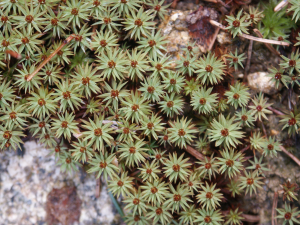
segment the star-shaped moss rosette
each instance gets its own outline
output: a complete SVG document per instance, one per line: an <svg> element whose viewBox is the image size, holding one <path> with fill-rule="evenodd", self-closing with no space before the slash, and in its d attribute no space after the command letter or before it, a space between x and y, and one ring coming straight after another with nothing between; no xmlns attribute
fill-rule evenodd
<svg viewBox="0 0 300 225"><path fill-rule="evenodd" d="M176 182L178 178L180 181L184 181L188 176L190 174L190 170L189 169L192 164L186 162L190 159L188 158L184 158L184 154L183 154L178 158L176 151L173 155L169 154L169 159L164 163L165 167L163 167L165 175L169 178L170 182Z"/></svg>
<svg viewBox="0 0 300 225"><path fill-rule="evenodd" d="M91 169L87 170L87 173L92 173L96 172L97 176L95 177L98 178L103 174L104 177L107 182L108 180L108 175L113 181L119 172L119 168L116 165L115 166L113 161L114 161L116 157L115 154L108 154L108 152L105 152L104 154L101 152L97 153L95 153L90 156L96 156L89 160L90 168ZM86 142L81 142L80 146L86 144ZM88 149L86 147L82 147L84 148ZM79 147L78 145L77 149ZM88 145L87 146L89 149Z"/></svg>
<svg viewBox="0 0 300 225"><path fill-rule="evenodd" d="M191 192L187 191L185 187L180 185L179 183L175 189L172 184L169 185L170 191L171 192L166 195L167 200L163 203L168 207L166 208L170 208L172 212L173 215L174 211L178 213L179 211L183 209L185 211L189 208L189 204L188 203L193 201L190 198Z"/></svg>
<svg viewBox="0 0 300 225"><path fill-rule="evenodd" d="M156 206L149 206L148 209L147 217L153 220L153 224L158 224L158 222L163 225L171 224L170 223L170 222L173 218L172 214L170 213L170 209L166 206L162 204L162 205L158 203L154 205Z"/></svg>
<svg viewBox="0 0 300 225"><path fill-rule="evenodd" d="M177 95L174 93L169 94L171 95L167 94L165 95L163 100L158 102L159 105L161 105L160 108L161 108L163 113L167 114L167 117L173 117L174 115L178 115L182 113L183 111L184 102L183 98L179 95Z"/></svg>
<svg viewBox="0 0 300 225"><path fill-rule="evenodd" d="M13 148L11 149L17 150L17 148L21 149L20 143L21 145L23 142L21 139L21 137L25 137L26 136L20 128L16 126L12 123L11 123L6 126L1 125L0 128L0 148L1 150L8 149Z"/></svg>
<svg viewBox="0 0 300 225"><path fill-rule="evenodd" d="M216 184L213 184L213 182L210 186L206 181L206 185L205 186L201 185L202 190L199 193L196 197L197 197L198 201L202 206L202 209L206 208L206 210L217 209L215 208L220 207L220 205L219 203L223 197L223 195L224 194L220 193L220 189L216 189Z"/></svg>
<svg viewBox="0 0 300 225"><path fill-rule="evenodd" d="M73 55L74 54L69 45L65 45L51 60L53 62L58 64L59 65L65 66L65 63L68 64L70 63L69 57ZM52 54L58 47L62 45L63 42L61 41L57 42L54 42L52 46L53 46L50 52Z"/></svg>
<svg viewBox="0 0 300 225"><path fill-rule="evenodd" d="M109 145L110 145L113 140L113 137L109 134L113 133L113 128L111 128L112 123L108 123L104 124L103 122L104 120L104 116L97 116L95 115L93 120L92 121L89 117L89 121L83 120L81 121L85 124L81 126L87 131L82 132L83 138L84 136L84 141L89 141L88 144L93 144L93 149L97 149L100 151L104 151L104 145L105 143Z"/></svg>
<svg viewBox="0 0 300 225"><path fill-rule="evenodd" d="M165 151L159 150L155 150L154 148L153 153L154 154L149 157L154 159L152 160L159 162L160 164L160 165L165 163L165 162L167 159L165 155L166 151L165 149Z"/></svg>
<svg viewBox="0 0 300 225"><path fill-rule="evenodd" d="M225 177L228 176L230 180L231 179L235 176L237 176L244 168L242 163L245 161L244 156L245 155L240 152L237 152L233 149L230 148L228 151L228 149L221 151L220 152L220 153L222 157L217 157L218 161L216 164L217 164L220 166L219 170L220 174L221 174L225 173Z"/></svg>
<svg viewBox="0 0 300 225"><path fill-rule="evenodd" d="M245 126L252 127L254 126L253 122L255 121L252 110L247 110L246 108L242 107L241 111L237 111L235 115L236 116L236 120L235 121L239 122L240 127L241 126Z"/></svg>
<svg viewBox="0 0 300 225"><path fill-rule="evenodd" d="M10 80L8 83L5 79L4 82L2 79L0 87L0 97L1 95L0 102L0 107L2 110L9 106L14 100L15 95L13 93L15 92L13 86L10 86L11 84Z"/></svg>
<svg viewBox="0 0 300 225"><path fill-rule="evenodd" d="M283 125L282 130L287 129L288 129L288 132L289 136L296 136L294 135L299 133L298 132L300 125L300 111L297 107L296 105L294 106L292 111L286 110L284 110L285 114L286 115L280 115L281 120L280 121L281 125Z"/></svg>
<svg viewBox="0 0 300 225"><path fill-rule="evenodd" d="M245 168L247 169L256 170L260 173L259 174L265 177L264 172L265 171L270 171L269 167L268 169L267 167L267 163L263 163L262 160L263 160L263 156L262 155L259 159L256 157L254 157L254 161L250 160L248 160L251 164L252 165Z"/></svg>
<svg viewBox="0 0 300 225"><path fill-rule="evenodd" d="M150 165L149 161L145 161L147 162L140 168L139 169L141 172L141 178L143 179L143 183L146 180L150 182L152 182L159 179L158 174L160 174L161 170L159 168L158 162L154 160L153 160Z"/></svg>
<svg viewBox="0 0 300 225"><path fill-rule="evenodd" d="M285 202L285 204L284 208L278 208L275 210L279 213L278 214L276 218L281 219L283 219L283 225L289 224L290 225L296 224L300 224L300 220L298 220L299 214L300 216L300 211L296 211L299 209L297 207L293 207L293 208Z"/></svg>
<svg viewBox="0 0 300 225"><path fill-rule="evenodd" d="M84 24L82 28L79 31L75 30L74 33L74 37L76 37L72 39L70 43L70 48L71 46L74 50L75 53L78 47L80 49L84 52L82 53L86 53L86 49L89 49L90 47L91 40L90 37L92 33L89 33L90 27L87 27L87 24Z"/></svg>
<svg viewBox="0 0 300 225"><path fill-rule="evenodd" d="M26 53L34 54L35 51L39 51L39 47L43 42L43 41L39 39L42 35L41 33L33 33L32 29L31 29L28 27L22 27L21 31L20 32L17 28L15 31L16 33L16 37L15 44L19 46L18 48L18 52L22 52L24 51Z"/></svg>
<svg viewBox="0 0 300 225"><path fill-rule="evenodd" d="M162 123L162 118L156 114L156 115L152 113L151 117L144 117L143 121L142 119L141 122L141 126L140 130L144 132L141 134L143 134L147 136L152 137L156 140L158 139L158 135L156 135L162 131L163 131L165 123Z"/></svg>
<svg viewBox="0 0 300 225"><path fill-rule="evenodd" d="M168 59L172 56L168 56L164 55L164 56L159 58L155 58L151 60L150 61L151 66L149 68L150 71L153 71L151 77L156 77L158 76L163 78L169 74L170 72L171 63L173 63Z"/></svg>
<svg viewBox="0 0 300 225"><path fill-rule="evenodd" d="M277 69L273 67L274 68L270 68L269 71L272 72L268 74L268 77L271 77L273 82L275 82L275 85L277 89L279 88L279 84L282 82L288 89L288 83L289 83L291 78L289 76L285 75L284 74L285 70L282 68Z"/></svg>
<svg viewBox="0 0 300 225"><path fill-rule="evenodd" d="M280 144L279 142L275 140L275 137L269 137L269 139L265 140L262 146L263 151L263 155L266 156L268 156L273 157L273 156L277 157L277 152L280 151L281 151Z"/></svg>
<svg viewBox="0 0 300 225"><path fill-rule="evenodd" d="M133 177L128 176L128 172L124 172L119 175L121 176L114 176L111 181L110 179L108 182L108 186L112 194L116 196L118 198L121 194L124 198L125 197L131 193L133 189Z"/></svg>
<svg viewBox="0 0 300 225"><path fill-rule="evenodd" d="M229 212L230 213L226 215L226 220L225 225L233 225L242 224L242 220L245 218L241 215L242 213L242 211L239 211L239 208L234 209L236 210L231 209Z"/></svg>
<svg viewBox="0 0 300 225"><path fill-rule="evenodd" d="M72 134L76 133L78 128L77 125L79 124L73 119L75 119L75 115L73 113L69 114L70 113L66 112L63 114L57 114L58 118L59 119L53 119L53 120L52 124L51 122L52 130L55 131L56 137L59 138L62 136L70 142Z"/></svg>
<svg viewBox="0 0 300 225"><path fill-rule="evenodd" d="M236 180L232 179L228 185L227 183L227 189L231 192L231 196L234 197L237 195L240 195L242 191L239 186L239 180Z"/></svg>
<svg viewBox="0 0 300 225"><path fill-rule="evenodd" d="M210 54L212 53L210 52L206 55L208 56L203 56L200 60L198 64L199 70L195 71L196 74L197 72L197 80L199 80L200 79L202 84L211 84L213 85L219 83L219 81L223 79L222 76L224 74L223 70L225 69L225 65L224 64L221 60L216 58L214 54Z"/></svg>
<svg viewBox="0 0 300 225"><path fill-rule="evenodd" d="M193 222L197 222L200 225L221 225L223 222L224 221L222 213L218 210L213 209L209 210L202 209L198 209L198 214L195 221Z"/></svg>
<svg viewBox="0 0 300 225"><path fill-rule="evenodd" d="M196 172L192 173L191 173L185 183L183 183L183 187L184 187L191 192L192 197L196 191L197 193L199 188L200 190L200 186L202 183L201 178L199 176Z"/></svg>
<svg viewBox="0 0 300 225"><path fill-rule="evenodd" d="M208 136L211 141L216 141L214 146L219 146L222 144L227 147L229 148L230 146L235 147L239 144L242 143L237 139L240 139L244 137L244 132L240 131L241 127L236 123L232 123L235 119L235 117L229 118L231 119L226 119L223 114L219 114L218 120L214 119L211 124L211 128L207 130L209 132Z"/></svg>
<svg viewBox="0 0 300 225"><path fill-rule="evenodd" d="M98 54L103 54L106 52L111 51L109 50L113 47L117 47L119 46L118 41L116 34L109 31L99 31L101 32L96 31L96 35L94 35L92 40L90 44L91 49L95 50L95 53Z"/></svg>
<svg viewBox="0 0 300 225"><path fill-rule="evenodd" d="M145 216L143 216L136 214L128 213L126 217L125 215L125 223L128 225L150 225L149 218Z"/></svg>
<svg viewBox="0 0 300 225"><path fill-rule="evenodd" d="M141 7L142 1L140 0L128 0L124 1L116 0L111 0L106 2L108 3L107 4L112 7L112 9L117 11L120 14L127 15L133 12L139 11L138 10L138 8Z"/></svg>
<svg viewBox="0 0 300 225"><path fill-rule="evenodd" d="M256 195L258 187L259 189L263 188L260 186L264 183L260 181L262 178L263 177L259 177L259 174L257 170L253 171L254 172L250 171L249 174L245 169L244 172L244 176L239 177L239 185L238 183L239 188L243 190L245 189L245 194L250 193L250 197L254 191Z"/></svg>
<svg viewBox="0 0 300 225"><path fill-rule="evenodd" d="M46 134L47 133L51 132L51 126L50 124L51 120L49 115L48 117L39 119L36 119L32 117L30 118L33 122L28 128L32 136L34 136L38 133Z"/></svg>
<svg viewBox="0 0 300 225"><path fill-rule="evenodd" d="M75 161L72 157L71 152L67 151L62 151L59 155L59 159L57 163L57 165L60 165L62 173L63 172L67 172L71 174L72 174L80 169L77 168L82 165L81 164Z"/></svg>
<svg viewBox="0 0 300 225"><path fill-rule="evenodd" d="M203 87L200 90L196 91L193 92L191 102L191 106L193 106L193 110L196 111L200 114L202 113L207 114L211 113L215 108L217 106L218 98L217 93L211 94L213 88L209 88L207 89Z"/></svg>
<svg viewBox="0 0 300 225"><path fill-rule="evenodd" d="M67 24L67 18L65 17L63 17L63 11L59 10L58 11L57 16L50 7L49 9L48 7L47 12L48 12L45 16L46 19L45 24L47 24L48 25L44 28L44 32L52 31L49 36L52 37L57 37L59 38L65 35L65 30L67 30L69 29L66 24Z"/></svg>
<svg viewBox="0 0 300 225"><path fill-rule="evenodd" d="M9 126L11 124L15 125L15 126L20 128L21 129L25 129L23 128L27 127L27 122L26 118L30 116L30 114L26 113L26 105L24 104L20 104L20 102L12 102L11 106L5 107L2 111L0 115L2 114L4 115L0 116L0 121L5 121L5 126Z"/></svg>
<svg viewBox="0 0 300 225"><path fill-rule="evenodd" d="M184 91L185 95L192 95L192 94L194 91L198 91L201 86L201 85L199 80L195 80L193 77L189 82L187 79L186 84L184 87Z"/></svg>
<svg viewBox="0 0 300 225"><path fill-rule="evenodd" d="M241 34L245 33L248 34L248 28L246 27L250 26L251 22L252 21L246 21L247 17L247 15L242 15L243 10L241 9L236 16L237 17L231 16L225 16L228 18L224 19L228 22L228 26L225 28L228 29L230 31L233 36L234 37Z"/></svg>
<svg viewBox="0 0 300 225"><path fill-rule="evenodd" d="M141 186L141 189L143 189L142 194L142 198L144 198L149 204L149 201L152 205L164 203L162 202L167 198L165 198L166 196L169 192L167 186L167 184L163 181L159 180L155 180L152 182L148 182L147 180L144 184L146 185Z"/></svg>
<svg viewBox="0 0 300 225"><path fill-rule="evenodd" d="M250 98L250 93L248 92L249 88L239 82L237 82L233 85L235 86L230 86L230 90L229 90L225 92L225 96L228 98L227 103L231 105L236 109L239 107L244 107L247 105Z"/></svg>
<svg viewBox="0 0 300 225"><path fill-rule="evenodd" d="M186 57L180 57L180 61L179 59L176 63L177 64L176 68L178 69L178 72L183 74L183 75L187 74L191 77L198 68L198 61L196 56L191 56L187 55Z"/></svg>
<svg viewBox="0 0 300 225"><path fill-rule="evenodd" d="M50 151L48 155L49 156L55 155L54 156L56 161L60 158L60 154L63 152L68 150L68 149L65 145L62 139L60 142L61 143L56 143L56 145L55 145L49 149Z"/></svg>
<svg viewBox="0 0 300 225"><path fill-rule="evenodd" d="M280 66L284 69L288 69L287 70L290 76L291 75L292 75L295 69L299 74L300 72L300 61L299 48L298 50L291 53L290 57L285 57L287 56L281 55L281 56L283 60L279 65Z"/></svg>
<svg viewBox="0 0 300 225"><path fill-rule="evenodd" d="M253 105L250 105L249 108L253 110L253 114L256 120L262 121L262 117L263 118L267 120L268 120L266 114L272 114L272 111L268 110L267 108L273 104L271 103L266 103L268 102L266 98L265 100L263 93L261 92L252 99Z"/></svg>
<svg viewBox="0 0 300 225"><path fill-rule="evenodd" d="M128 61L128 65L127 69L129 70L128 73L128 77L133 81L137 81L137 79L144 80L144 74L148 69L149 68L147 58L147 53L142 50L139 50L138 52L138 48L134 48L131 52L127 51Z"/></svg>
<svg viewBox="0 0 300 225"><path fill-rule="evenodd" d="M72 151L72 156L75 161L78 161L84 163L93 158L93 149L91 145L89 145L87 141L84 141L80 139L78 139L78 141L71 144L73 148L74 149L70 149L71 153Z"/></svg>
<svg viewBox="0 0 300 225"><path fill-rule="evenodd" d="M129 210L133 212L133 214L143 215L143 213L147 211L147 206L145 203L144 197L143 199L141 192L141 189L139 188L138 190L133 192L134 193L129 193L129 195L122 201L127 205L123 208Z"/></svg>
<svg viewBox="0 0 300 225"><path fill-rule="evenodd" d="M43 80L44 85L48 84L51 85L55 85L55 83L61 82L61 81L63 78L63 76L60 76L64 73L60 70L64 69L58 65L56 65L53 63L48 63L41 69L40 74L43 77L44 81Z"/></svg>
<svg viewBox="0 0 300 225"><path fill-rule="evenodd" d="M100 15L97 18L98 21L92 25L101 25L100 30L101 28L101 31L109 29L108 30L113 33L115 32L119 32L119 26L123 26L122 25L118 23L121 19L122 20L119 16L119 12L118 14L116 11L106 7L105 10L101 11Z"/></svg>
<svg viewBox="0 0 300 225"><path fill-rule="evenodd" d="M17 14L17 12L20 12L20 8L24 6L24 2L7 0L4 0L0 2L0 6L1 6L3 11L7 13L11 11L13 11L13 14Z"/></svg>
<svg viewBox="0 0 300 225"><path fill-rule="evenodd" d="M118 150L119 156L121 160L125 159L125 164L130 167L134 167L135 165L139 165L140 162L144 162L146 157L148 157L148 156L147 152L146 154L147 148L144 148L144 147L146 143L142 140L135 140L134 142L130 141L125 141L124 143L120 143Z"/></svg>
<svg viewBox="0 0 300 225"><path fill-rule="evenodd" d="M51 148L57 145L56 137L55 136L52 132L53 131L49 132L48 132L44 134L43 133L39 133L37 136L39 143L44 145L47 148Z"/></svg>
<svg viewBox="0 0 300 225"><path fill-rule="evenodd" d="M144 83L141 83L140 82L141 86L138 90L142 92L142 96L147 100L149 100L153 102L159 102L162 97L163 97L164 93L163 89L165 85L161 85L161 84L160 80L156 77L155 78L149 77L145 80L144 79Z"/></svg>
<svg viewBox="0 0 300 225"><path fill-rule="evenodd" d="M250 149L255 150L261 151L262 149L262 147L266 141L264 137L261 136L263 135L259 132L256 132L251 135L249 140L250 144Z"/></svg>
<svg viewBox="0 0 300 225"><path fill-rule="evenodd" d="M131 13L127 15L127 17L123 23L125 26L124 30L128 32L126 38L128 38L136 40L140 40L142 36L146 36L150 35L150 31L154 28L155 22L151 21L155 18L154 17L151 13L152 13L150 10L146 11L141 7L137 13L133 11L131 11Z"/></svg>
<svg viewBox="0 0 300 225"><path fill-rule="evenodd" d="M196 210L195 205L191 204L185 211L183 209L180 213L179 224L187 224L194 225L196 220L196 218L198 215L197 208Z"/></svg>
<svg viewBox="0 0 300 225"><path fill-rule="evenodd" d="M5 52L10 50L13 51L17 52L16 40L16 36L12 34L10 36L9 32L5 31L7 32L0 33L0 51L4 53ZM4 57L5 59L10 60L11 60L11 55L9 54L5 54ZM5 64L1 66L5 66L7 64ZM3 62L0 63L3 64Z"/></svg>
<svg viewBox="0 0 300 225"><path fill-rule="evenodd" d="M291 183L289 180L282 185L283 191L283 200L287 199L289 201L293 202L293 200L299 201L298 200L298 198L296 196L299 194L297 193L299 190L299 185L298 187L297 183Z"/></svg>
<svg viewBox="0 0 300 225"><path fill-rule="evenodd" d="M246 20L249 21L249 20L253 23L251 24L256 24L261 21L261 20L264 16L263 11L259 11L259 8L257 7L258 8L251 6L249 8L249 13L245 12L246 17L247 15Z"/></svg>
<svg viewBox="0 0 300 225"><path fill-rule="evenodd" d="M193 138L195 138L194 133L197 133L197 130L195 129L195 125L193 124L191 118L188 122L187 119L187 118L182 117L181 119L177 118L177 120L172 122L170 120L169 122L170 128L168 128L168 133L170 134L169 138L171 143L174 144L176 145L174 146L178 146L181 148L186 148L187 143L188 144L191 144Z"/></svg>
<svg viewBox="0 0 300 225"><path fill-rule="evenodd" d="M98 18L102 12L106 10L105 6L109 3L107 1L97 0L88 0L84 2L86 3L85 4L91 5L89 6L92 7L88 10L90 10L90 14L89 15L95 18Z"/></svg>
<svg viewBox="0 0 300 225"><path fill-rule="evenodd" d="M171 4L172 3L168 4L164 4L165 2L165 0L145 0L146 2L146 3L154 13L156 15L161 19L164 20L165 16L168 12L167 9Z"/></svg>
<svg viewBox="0 0 300 225"><path fill-rule="evenodd" d="M202 177L206 177L208 175L210 181L212 177L216 177L216 173L219 173L218 166L219 168L216 158L214 157L214 153L209 157L204 157L204 161L198 162L197 163L201 165L201 166L197 168L199 176Z"/></svg>
<svg viewBox="0 0 300 225"><path fill-rule="evenodd" d="M300 17L299 1L300 0L290 0L289 2L291 6L286 10L289 12L293 12L293 16L292 19L295 20L296 23L299 19Z"/></svg>
<svg viewBox="0 0 300 225"><path fill-rule="evenodd" d="M149 105L149 101L147 101L143 98L141 96L139 92L135 92L134 94L133 90L130 95L131 96L126 97L122 102L123 107L120 110L125 113L125 117L127 121L131 119L131 121L136 123L138 124L143 118L148 116L150 114L150 110L151 108Z"/></svg>
<svg viewBox="0 0 300 225"><path fill-rule="evenodd" d="M131 125L128 121L122 120L122 122L118 124L118 127L119 129L115 131L120 134L118 135L117 139L120 143L121 142L128 140L132 141L133 142L135 138L135 140L139 140L139 138L136 133L136 132L138 129L137 125L133 123Z"/></svg>
<svg viewBox="0 0 300 225"><path fill-rule="evenodd" d="M165 85L165 89L166 89L168 93L173 93L171 92L179 93L182 89L184 85L184 77L178 73L176 71L175 73L171 71L170 71L166 77L163 77L163 82Z"/></svg>

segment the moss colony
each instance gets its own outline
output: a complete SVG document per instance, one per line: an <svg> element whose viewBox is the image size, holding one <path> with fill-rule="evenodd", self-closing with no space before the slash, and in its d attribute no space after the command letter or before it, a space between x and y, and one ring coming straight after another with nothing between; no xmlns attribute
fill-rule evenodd
<svg viewBox="0 0 300 225"><path fill-rule="evenodd" d="M277 157L279 151L283 151L297 161L273 136L267 137L263 123L268 121L267 115L275 111L264 94L259 93L252 98L245 83L232 77L231 72L243 68L247 53L212 51L201 55L196 43L188 43L184 53L174 62L166 49L167 39L157 27L158 20L163 20L168 13L168 7L163 0L69 0L31 0L1 0L0 5L0 59L1 70L0 99L0 150L19 149L26 137L34 137L54 155L63 172L76 172L81 165L89 173L95 174L95 179L101 176L107 181L109 189L116 197L122 195L127 213L125 220L129 225L164 224L240 224L245 217L238 204L230 204L241 195L253 195L263 186L264 172L269 169L263 158ZM264 9L251 7L248 11L236 9L238 2L230 6L235 14L226 16L222 22L226 27L216 21L209 22L226 30L237 38L241 37L251 38L249 29L257 26L264 37L273 40L259 39L268 42L269 49L278 53L271 44L290 45L287 41L289 33L299 18L298 0L292 0L288 16L285 8L278 12L272 11L276 5L263 5ZM278 68L270 68L269 74L279 87L281 82L290 93L299 88L300 57L298 51L291 45L285 49L289 54L282 56L281 63ZM299 223L299 212L291 201L296 199L297 185L287 182L282 192L286 203L284 208L277 209L277 217L289 225ZM288 99L285 113L280 116L282 127L293 139L298 133L300 122L300 111ZM274 24L274 14L281 22Z"/></svg>

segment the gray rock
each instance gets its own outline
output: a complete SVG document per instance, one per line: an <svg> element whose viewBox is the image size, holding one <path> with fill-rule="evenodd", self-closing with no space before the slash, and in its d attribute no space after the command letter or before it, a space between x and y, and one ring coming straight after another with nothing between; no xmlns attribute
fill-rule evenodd
<svg viewBox="0 0 300 225"><path fill-rule="evenodd" d="M247 75L248 82L248 86L253 90L256 92L262 92L267 94L272 95L278 92L282 87L282 85L280 84L278 89L276 88L275 83L275 82L270 80L273 78L266 76L269 74L266 72L254 72L256 73L251 73Z"/></svg>

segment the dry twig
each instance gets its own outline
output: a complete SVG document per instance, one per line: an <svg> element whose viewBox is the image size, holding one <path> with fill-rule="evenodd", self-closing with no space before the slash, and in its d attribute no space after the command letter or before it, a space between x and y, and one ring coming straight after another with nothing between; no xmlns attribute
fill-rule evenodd
<svg viewBox="0 0 300 225"><path fill-rule="evenodd" d="M286 154L292 159L300 166L300 160L292 154L286 150L283 146L280 146L281 150Z"/></svg>
<svg viewBox="0 0 300 225"><path fill-rule="evenodd" d="M267 48L273 53L279 56L280 56L280 54L273 46L268 43L264 43ZM257 29L253 29L254 32L261 38L263 38L263 36L259 30Z"/></svg>
<svg viewBox="0 0 300 225"><path fill-rule="evenodd" d="M202 161L207 157L205 156L192 147L188 145L187 146L185 150L196 158L200 160L201 161Z"/></svg>
<svg viewBox="0 0 300 225"><path fill-rule="evenodd" d="M277 225L276 215L276 211L278 199L278 192L275 192L274 195L272 210L272 225Z"/></svg>

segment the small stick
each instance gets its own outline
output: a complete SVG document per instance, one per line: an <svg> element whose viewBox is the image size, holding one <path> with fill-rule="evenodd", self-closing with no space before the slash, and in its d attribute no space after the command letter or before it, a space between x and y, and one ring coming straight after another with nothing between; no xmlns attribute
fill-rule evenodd
<svg viewBox="0 0 300 225"><path fill-rule="evenodd" d="M279 56L280 56L280 54L273 46L268 43L264 43L267 48L273 53ZM254 32L261 38L263 38L263 36L259 30L257 29L253 29Z"/></svg>
<svg viewBox="0 0 300 225"><path fill-rule="evenodd" d="M208 48L208 51L212 51L211 50L214 44L220 29L221 28L217 28L212 39L210 44Z"/></svg>
<svg viewBox="0 0 300 225"><path fill-rule="evenodd" d="M276 211L278 199L278 192L275 192L274 195L272 210L272 225L277 225L276 215Z"/></svg>
<svg viewBox="0 0 300 225"><path fill-rule="evenodd" d="M275 12L279 11L283 8L288 4L288 0L284 0L282 1L276 5L275 9L274 7L274 12Z"/></svg>
<svg viewBox="0 0 300 225"><path fill-rule="evenodd" d="M20 60L22 57L22 55L15 51L7 49L5 52L8 54L9 54L13 57Z"/></svg>
<svg viewBox="0 0 300 225"><path fill-rule="evenodd" d="M266 108L278 115L285 115L285 114L278 110L273 108L270 106Z"/></svg>
<svg viewBox="0 0 300 225"><path fill-rule="evenodd" d="M244 148L241 150L240 149L240 153L241 151L242 153L250 148L250 145L248 145L248 146Z"/></svg>
<svg viewBox="0 0 300 225"><path fill-rule="evenodd" d="M263 121L261 121L261 123L265 137L267 138L268 137L265 127L263 123Z"/></svg>
<svg viewBox="0 0 300 225"><path fill-rule="evenodd" d="M192 155L196 158L200 160L201 161L202 161L207 157L205 156L196 150L192 147L188 145L187 144L186 151Z"/></svg>
<svg viewBox="0 0 300 225"><path fill-rule="evenodd" d="M75 34L71 34L70 36L66 38L60 46L51 54L41 63L40 64L30 76L28 76L27 81L29 81L44 67L58 52L67 44L74 38L75 38Z"/></svg>
<svg viewBox="0 0 300 225"><path fill-rule="evenodd" d="M286 42L273 40L261 38L258 38L250 35L244 34L240 34L237 36L243 37L247 39L260 42L265 43L274 44L278 45L289 46L290 44ZM219 27L220 29L227 30L225 26L213 20L208 21L213 25Z"/></svg>
<svg viewBox="0 0 300 225"><path fill-rule="evenodd" d="M100 178L102 177L100 177L96 180L96 184L95 197L98 198L100 197L101 187L101 182Z"/></svg>
<svg viewBox="0 0 300 225"><path fill-rule="evenodd" d="M280 146L281 150L286 154L292 159L300 166L300 160L292 154L286 150L283 146Z"/></svg>
<svg viewBox="0 0 300 225"><path fill-rule="evenodd" d="M260 217L258 214L257 216L253 215L245 214L241 214L242 218L243 216L242 221L244 221L254 223L258 222L260 221Z"/></svg>
<svg viewBox="0 0 300 225"><path fill-rule="evenodd" d="M247 76L247 74L250 68L251 59L253 46L253 40L250 40L250 41L247 54L247 60L245 69L244 74L243 81L246 82Z"/></svg>

